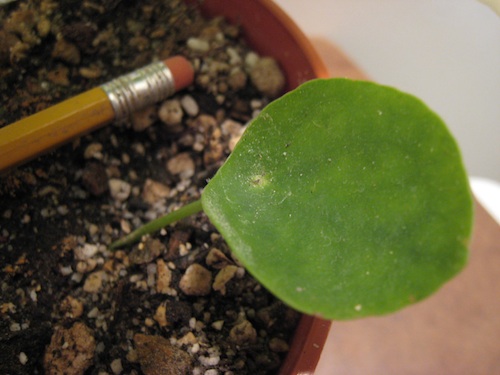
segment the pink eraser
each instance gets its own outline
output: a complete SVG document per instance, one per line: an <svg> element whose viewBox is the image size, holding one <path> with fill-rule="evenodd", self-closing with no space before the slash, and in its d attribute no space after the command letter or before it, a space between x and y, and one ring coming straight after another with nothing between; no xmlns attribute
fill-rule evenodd
<svg viewBox="0 0 500 375"><path fill-rule="evenodd" d="M179 56L175 56L164 60L164 64L170 69L174 78L174 84L176 92L188 86L193 83L194 77L194 69L192 65L185 57Z"/></svg>

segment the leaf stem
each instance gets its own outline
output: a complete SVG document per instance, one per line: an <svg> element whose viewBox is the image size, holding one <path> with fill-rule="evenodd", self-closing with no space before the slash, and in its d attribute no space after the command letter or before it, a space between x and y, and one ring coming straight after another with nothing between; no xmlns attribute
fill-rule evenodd
<svg viewBox="0 0 500 375"><path fill-rule="evenodd" d="M201 199L199 199L163 216L149 222L141 226L132 232L116 241L112 243L109 247L111 250L131 244L138 241L143 235L150 234L166 226L199 212L203 210Z"/></svg>

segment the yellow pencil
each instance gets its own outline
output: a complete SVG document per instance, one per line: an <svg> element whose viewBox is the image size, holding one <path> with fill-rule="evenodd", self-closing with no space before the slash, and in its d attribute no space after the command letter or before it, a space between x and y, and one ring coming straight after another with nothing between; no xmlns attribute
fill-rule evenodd
<svg viewBox="0 0 500 375"><path fill-rule="evenodd" d="M0 173L19 165L72 139L76 138L117 119L123 119L135 111L160 101L191 84L194 78L194 71L192 65L184 57L176 56L163 61L156 62L106 83L18 121L0 129Z"/></svg>

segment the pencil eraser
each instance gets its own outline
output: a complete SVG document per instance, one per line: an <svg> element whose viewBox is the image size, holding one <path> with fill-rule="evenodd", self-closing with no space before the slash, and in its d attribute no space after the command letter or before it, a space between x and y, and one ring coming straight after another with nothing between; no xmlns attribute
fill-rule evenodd
<svg viewBox="0 0 500 375"><path fill-rule="evenodd" d="M192 65L185 57L179 56L175 56L165 60L164 63L171 71L174 79L174 86L176 92L188 86L193 82L194 78L194 69Z"/></svg>

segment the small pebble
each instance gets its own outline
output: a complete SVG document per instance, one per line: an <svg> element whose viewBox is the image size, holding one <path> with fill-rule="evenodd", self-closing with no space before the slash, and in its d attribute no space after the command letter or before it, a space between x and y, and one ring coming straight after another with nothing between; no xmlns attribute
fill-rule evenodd
<svg viewBox="0 0 500 375"><path fill-rule="evenodd" d="M102 353L104 352L106 348L104 343L103 342L99 342L96 346L95 352L98 353Z"/></svg>
<svg viewBox="0 0 500 375"><path fill-rule="evenodd" d="M156 120L158 116L155 106L150 106L138 111L134 112L131 116L132 127L135 132L141 132L150 127Z"/></svg>
<svg viewBox="0 0 500 375"><path fill-rule="evenodd" d="M232 264L232 261L220 250L216 248L212 248L207 255L205 260L207 265L213 268L217 269L221 269L227 266L228 265Z"/></svg>
<svg viewBox="0 0 500 375"><path fill-rule="evenodd" d="M211 326L215 329L219 331L223 328L224 322L223 320L220 320L213 322Z"/></svg>
<svg viewBox="0 0 500 375"><path fill-rule="evenodd" d="M51 29L51 21L46 18L42 16L37 23L36 27L37 29L38 35L42 37L46 37L49 33Z"/></svg>
<svg viewBox="0 0 500 375"><path fill-rule="evenodd" d="M78 322L68 329L59 326L55 328L50 344L46 348L43 363L46 374L68 374L83 375L88 368L92 365L96 349L96 345L93 333L84 323Z"/></svg>
<svg viewBox="0 0 500 375"><path fill-rule="evenodd" d="M226 119L221 125L221 129L223 134L227 136L227 135L234 136L238 136L242 134L245 128L242 124L238 122L231 119Z"/></svg>
<svg viewBox="0 0 500 375"><path fill-rule="evenodd" d="M156 310L154 317L153 317L155 321L159 324L160 327L164 327L168 325L168 322L166 316L166 308L165 304L160 304Z"/></svg>
<svg viewBox="0 0 500 375"><path fill-rule="evenodd" d="M52 53L52 58L59 59L63 61L72 65L79 65L81 58L80 52L77 47L73 44L63 39L58 39L55 44Z"/></svg>
<svg viewBox="0 0 500 375"><path fill-rule="evenodd" d="M121 158L122 161L125 165L129 164L131 160L130 156L126 153L122 153Z"/></svg>
<svg viewBox="0 0 500 375"><path fill-rule="evenodd" d="M289 351L289 347L288 343L284 340L279 338L272 338L269 342L269 347L271 351L279 353L283 353Z"/></svg>
<svg viewBox="0 0 500 375"><path fill-rule="evenodd" d="M75 258L79 260L86 260L96 255L97 254L99 249L97 245L86 243L82 246L78 246L73 249L74 254Z"/></svg>
<svg viewBox="0 0 500 375"><path fill-rule="evenodd" d="M238 267L233 265L227 265L217 273L213 285L213 290L218 291L223 295L227 294L226 293L226 285L236 274L238 270Z"/></svg>
<svg viewBox="0 0 500 375"><path fill-rule="evenodd" d="M160 336L155 336L140 334L134 335L134 342L137 354L137 359L140 364L142 372L146 375L169 375L188 374L192 372L191 358L187 352L173 345L166 339Z"/></svg>
<svg viewBox="0 0 500 375"><path fill-rule="evenodd" d="M257 333L255 329L252 325L248 320L244 320L237 324L230 330L229 337L230 340L238 345L242 345L246 344L255 343L257 340Z"/></svg>
<svg viewBox="0 0 500 375"><path fill-rule="evenodd" d="M196 263L189 266L186 270L180 281L179 286L182 291L187 295L194 296L202 296L210 294L210 288L212 281L212 276L211 272L199 264Z"/></svg>
<svg viewBox="0 0 500 375"><path fill-rule="evenodd" d="M180 153L167 161L166 167L169 172L174 175L179 175L183 179L189 178L193 176L195 171L195 166L194 162L189 153L185 152L184 153Z"/></svg>
<svg viewBox="0 0 500 375"><path fill-rule="evenodd" d="M205 40L198 38L192 37L187 40L187 47L193 51L198 52L206 52L210 49L210 44Z"/></svg>
<svg viewBox="0 0 500 375"><path fill-rule="evenodd" d="M173 99L167 100L163 102L158 111L158 116L161 121L168 126L177 125L181 123L183 116L183 112L182 107L179 101L180 100Z"/></svg>
<svg viewBox="0 0 500 375"><path fill-rule="evenodd" d="M111 196L116 200L120 202L122 202L128 199L130 195L131 191L131 185L127 182L119 179L113 178L108 181L108 185L110 192Z"/></svg>
<svg viewBox="0 0 500 375"><path fill-rule="evenodd" d="M85 292L92 293L98 293L101 288L103 283L103 279L105 275L104 271L97 271L88 275L84 283L83 289Z"/></svg>
<svg viewBox="0 0 500 375"><path fill-rule="evenodd" d="M232 152L237 144L241 138L241 136L231 136L228 146L230 151Z"/></svg>
<svg viewBox="0 0 500 375"><path fill-rule="evenodd" d="M6 303L2 303L0 306L0 313L5 314L8 312L12 314L14 314L16 311L16 304L15 306L12 302L8 302Z"/></svg>
<svg viewBox="0 0 500 375"><path fill-rule="evenodd" d="M133 143L131 148L136 154L140 156L144 156L146 154L146 150L144 145L141 143Z"/></svg>
<svg viewBox="0 0 500 375"><path fill-rule="evenodd" d="M204 40L215 40L220 38L221 31L219 26L217 25L210 25L205 27L201 30L200 37Z"/></svg>
<svg viewBox="0 0 500 375"><path fill-rule="evenodd" d="M196 117L197 116L199 112L199 108L198 104L194 98L190 95L187 95L183 96L180 102L181 105L183 109L188 115L192 117Z"/></svg>
<svg viewBox="0 0 500 375"><path fill-rule="evenodd" d="M100 196L108 190L109 186L108 182L108 178L106 170L102 164L98 162L90 162L84 169L82 173L82 183L88 192L96 196Z"/></svg>
<svg viewBox="0 0 500 375"><path fill-rule="evenodd" d="M17 45L18 47L21 43L20 39L12 33L6 31L2 28L0 31L0 65L7 64L12 57L17 57L12 54L13 50ZM26 56L19 56L23 58ZM11 60L15 61L16 59ZM26 54L21 54L24 55Z"/></svg>
<svg viewBox="0 0 500 375"><path fill-rule="evenodd" d="M259 99L254 99L250 101L250 106L252 110L258 110L263 108L264 104L263 100Z"/></svg>
<svg viewBox="0 0 500 375"><path fill-rule="evenodd" d="M71 273L71 280L78 284L82 281L84 275L79 273ZM68 268L71 270L71 267ZM65 275L68 276L70 275Z"/></svg>
<svg viewBox="0 0 500 375"><path fill-rule="evenodd" d="M65 86L69 86L70 82L69 77L70 72L68 68L64 66L58 66L53 69L47 72L47 78L48 80L56 85Z"/></svg>
<svg viewBox="0 0 500 375"><path fill-rule="evenodd" d="M166 246L160 241L157 239L149 238L143 242L133 248L133 249L129 255L129 259L131 263L136 264L146 264L154 260L160 256L166 250Z"/></svg>
<svg viewBox="0 0 500 375"><path fill-rule="evenodd" d="M113 360L110 365L111 369L113 372L113 374L118 375L122 373L123 369L121 359L118 358L118 359Z"/></svg>
<svg viewBox="0 0 500 375"><path fill-rule="evenodd" d="M26 354L23 352L22 351L19 355L19 360L22 365L24 365L28 362L28 358Z"/></svg>
<svg viewBox="0 0 500 375"><path fill-rule="evenodd" d="M147 38L143 36L135 36L130 39L128 45L129 43L129 46L135 49L139 52L146 50L149 46L150 42L149 42L148 38Z"/></svg>
<svg viewBox="0 0 500 375"><path fill-rule="evenodd" d="M195 336L192 332L188 332L187 334L180 338L177 342L178 344L183 345L193 345L198 342Z"/></svg>
<svg viewBox="0 0 500 375"><path fill-rule="evenodd" d="M80 261L77 263L76 270L78 273L83 274L93 271L97 265L97 261L96 260L91 258L92 259L87 259L84 261Z"/></svg>
<svg viewBox="0 0 500 375"><path fill-rule="evenodd" d="M229 87L235 91L241 90L242 89L246 86L247 80L247 75L244 71L239 68L236 68L231 71L229 75L228 80Z"/></svg>
<svg viewBox="0 0 500 375"><path fill-rule="evenodd" d="M204 160L205 165L209 165L218 161L220 161L223 155L224 149L223 145L221 141L222 132L219 128L215 128L212 133L209 140L208 147L206 147L203 157L203 162Z"/></svg>
<svg viewBox="0 0 500 375"><path fill-rule="evenodd" d="M60 266L59 270L62 275L64 276L68 276L73 274L73 270L72 270L71 266Z"/></svg>
<svg viewBox="0 0 500 375"><path fill-rule="evenodd" d="M163 259L158 259L156 265L157 263L157 274L156 291L161 294L165 294L173 296L177 294L176 290L170 286L172 279L172 272L165 263Z"/></svg>
<svg viewBox="0 0 500 375"><path fill-rule="evenodd" d="M84 154L84 158L87 159L95 158L96 159L102 159L103 157L102 153L103 147L104 146L100 143L94 142L95 143L90 143L85 149Z"/></svg>
<svg viewBox="0 0 500 375"><path fill-rule="evenodd" d="M236 49L231 47L226 48L226 52L229 57L229 64L232 65L240 65L242 62L242 58Z"/></svg>
<svg viewBox="0 0 500 375"><path fill-rule="evenodd" d="M51 217L55 215L55 211L51 208L44 208L42 209L41 209L40 213L43 218L47 218Z"/></svg>
<svg viewBox="0 0 500 375"><path fill-rule="evenodd" d="M245 65L248 70L251 70L256 64L259 60L259 57L255 52L251 51L245 56Z"/></svg>
<svg viewBox="0 0 500 375"><path fill-rule="evenodd" d="M252 82L255 86L262 94L271 98L275 98L283 91L285 83L285 78L276 61L269 57L264 57L257 61L250 71L250 77Z"/></svg>
<svg viewBox="0 0 500 375"><path fill-rule="evenodd" d="M217 366L220 361L220 356L216 355L212 355L214 356L200 356L199 359L200 363L205 366Z"/></svg>
<svg viewBox="0 0 500 375"><path fill-rule="evenodd" d="M83 77L89 79L95 79L99 78L102 74L102 70L97 67L81 67L79 70L79 74Z"/></svg>
<svg viewBox="0 0 500 375"><path fill-rule="evenodd" d="M75 319L76 319L82 316L84 308L83 303L79 300L71 296L68 296L62 301L61 306L61 310L66 318Z"/></svg>
<svg viewBox="0 0 500 375"><path fill-rule="evenodd" d="M146 268L147 270L147 281L148 287L152 288L152 287L156 285L155 278L156 280L157 267L155 263L149 263Z"/></svg>
<svg viewBox="0 0 500 375"><path fill-rule="evenodd" d="M68 214L69 213L69 209L67 205L61 205L56 208L56 210L60 215L64 216Z"/></svg>
<svg viewBox="0 0 500 375"><path fill-rule="evenodd" d="M138 362L138 358L137 351L134 349L130 349L127 354L126 357L126 358L129 362L134 363Z"/></svg>
<svg viewBox="0 0 500 375"><path fill-rule="evenodd" d="M197 131L201 133L206 133L210 129L217 127L217 120L214 116L203 114L201 114L192 122L190 126L194 128Z"/></svg>
<svg viewBox="0 0 500 375"><path fill-rule="evenodd" d="M146 179L146 180L143 186L142 193L142 199L149 204L152 205L161 200L168 197L170 193L170 188L166 185L154 180L150 179Z"/></svg>

